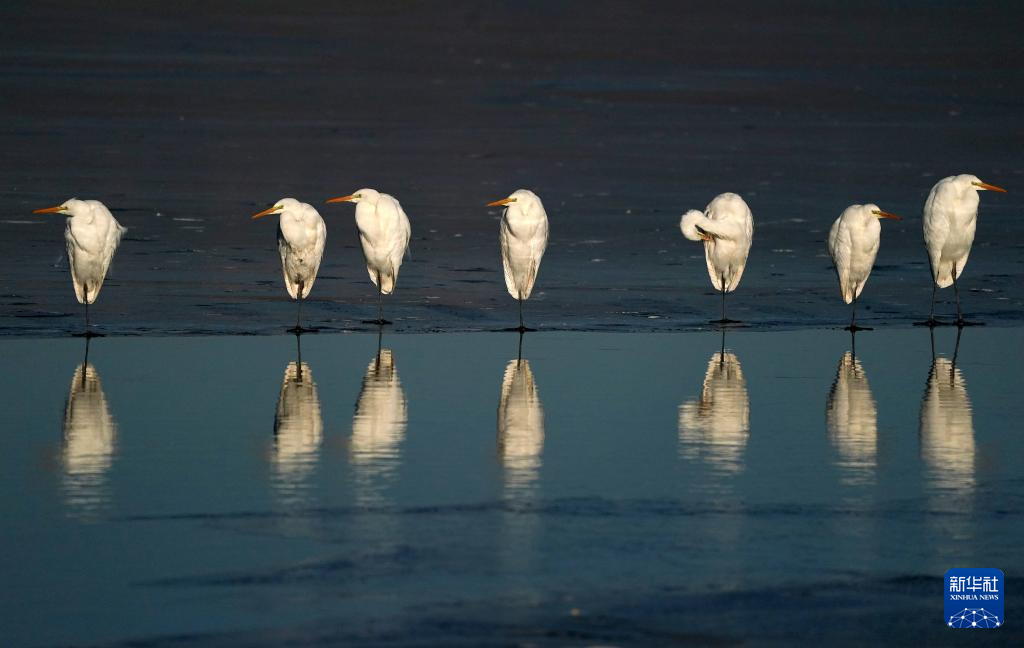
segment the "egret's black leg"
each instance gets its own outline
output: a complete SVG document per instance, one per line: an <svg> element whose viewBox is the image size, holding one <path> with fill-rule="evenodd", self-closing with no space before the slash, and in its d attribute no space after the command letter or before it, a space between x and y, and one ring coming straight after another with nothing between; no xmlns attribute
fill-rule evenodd
<svg viewBox="0 0 1024 648"><path fill-rule="evenodd" d="M726 287L724 274L723 272L721 280L722 293L721 316L721 320L724 324L727 320L726 315Z"/></svg>
<svg viewBox="0 0 1024 648"><path fill-rule="evenodd" d="M935 301L937 290L937 283L935 283L933 276L933 287L930 310L928 320L921 322L915 322L914 326L927 326L931 328L943 324L937 320L934 315Z"/></svg>
<svg viewBox="0 0 1024 648"><path fill-rule="evenodd" d="M958 326L962 326L964 322L962 315L958 289L956 264L952 264L952 278L956 300L957 314L957 320L956 322Z"/></svg>
<svg viewBox="0 0 1024 648"><path fill-rule="evenodd" d="M381 282L382 281L380 273L378 273L378 324L383 325L385 321L383 317L382 304L382 300L383 292Z"/></svg>
<svg viewBox="0 0 1024 648"><path fill-rule="evenodd" d="M301 313L303 300L304 286L304 282L298 281L297 303L298 301L297 310L297 317L295 326L288 331L300 336L305 331L301 326Z"/></svg>
<svg viewBox="0 0 1024 648"><path fill-rule="evenodd" d="M956 295L957 311L957 316L956 325L959 327L979 325L984 324L980 322L973 322L965 320L962 314L958 289L956 264L954 262L952 274L954 289Z"/></svg>

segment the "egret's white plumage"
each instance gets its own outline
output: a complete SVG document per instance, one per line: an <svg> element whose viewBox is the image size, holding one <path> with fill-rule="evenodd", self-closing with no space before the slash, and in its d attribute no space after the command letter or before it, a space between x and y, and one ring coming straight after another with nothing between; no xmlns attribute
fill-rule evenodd
<svg viewBox="0 0 1024 648"><path fill-rule="evenodd" d="M523 329L521 304L531 296L548 241L549 227L547 215L540 198L530 190L519 189L504 199L492 202L487 206L505 206L499 228L499 236L506 287L510 295L520 302L520 329Z"/></svg>
<svg viewBox="0 0 1024 648"><path fill-rule="evenodd" d="M980 191L987 190L1002 192L1007 190L983 182L976 176L967 173L942 179L933 187L925 203L923 215L923 231L934 282L930 323L934 323L934 289L955 285L967 262L975 234ZM963 323L962 319L957 290L958 323Z"/></svg>
<svg viewBox="0 0 1024 648"><path fill-rule="evenodd" d="M329 199L327 203L350 202L356 203L355 217L363 253L370 279L378 289L378 296L391 294L394 289L403 260L408 251L411 234L411 224L399 201L393 197L365 187L347 196ZM382 313L378 320L383 323Z"/></svg>
<svg viewBox="0 0 1024 648"><path fill-rule="evenodd" d="M35 210L34 213L56 213L68 216L65 233L68 260L76 296L79 302L87 306L95 302L102 287L115 252L126 229L119 224L104 204L95 200L79 200L74 198L54 207Z"/></svg>
<svg viewBox="0 0 1024 648"><path fill-rule="evenodd" d="M744 271L752 241L753 221L749 207L739 195L727 192L717 196L708 205L704 213L691 209L681 217L680 226L683 236L690 240L703 241L708 272L714 289L723 292L723 311L722 320L725 321L724 298L726 293L734 291L739 283Z"/></svg>
<svg viewBox="0 0 1024 648"><path fill-rule="evenodd" d="M834 263L839 283L840 292L845 303L852 304L858 299L871 272L879 249L881 228L878 219L883 218L900 220L898 216L881 210L877 205L872 204L860 205L856 204L847 207L832 225L828 238L828 249ZM851 318L851 329L855 326Z"/></svg>
<svg viewBox="0 0 1024 648"><path fill-rule="evenodd" d="M307 298L315 282L324 251L327 236L325 223L315 208L292 198L282 198L271 207L252 216L255 219L272 214L279 214L278 244L286 290L293 299L299 300L299 312L301 315L301 301ZM299 328L298 321L295 328Z"/></svg>

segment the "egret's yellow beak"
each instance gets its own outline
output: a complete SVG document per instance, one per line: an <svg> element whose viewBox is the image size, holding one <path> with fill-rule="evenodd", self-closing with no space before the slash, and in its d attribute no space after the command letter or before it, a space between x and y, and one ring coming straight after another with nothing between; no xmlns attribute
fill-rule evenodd
<svg viewBox="0 0 1024 648"><path fill-rule="evenodd" d="M898 220L903 220L900 216L887 212L880 210L873 210L873 214L880 218Z"/></svg>
<svg viewBox="0 0 1024 648"><path fill-rule="evenodd" d="M486 206L492 207L495 206L502 206L516 201L516 198L512 197L499 200L487 204Z"/></svg>
<svg viewBox="0 0 1024 648"><path fill-rule="evenodd" d="M65 208L62 204L57 206L35 210L31 213L40 214L59 213Z"/></svg>
<svg viewBox="0 0 1024 648"><path fill-rule="evenodd" d="M1008 191L1003 188L983 182L978 182L973 182L973 184L981 189L1005 193Z"/></svg>
<svg viewBox="0 0 1024 648"><path fill-rule="evenodd" d="M354 195L349 195L345 196L332 198L327 200L326 203L331 204L329 203L351 202L357 197L353 194Z"/></svg>
<svg viewBox="0 0 1024 648"><path fill-rule="evenodd" d="M283 208L279 205L275 205L265 210L253 215L251 218L254 220L268 215L276 213Z"/></svg>

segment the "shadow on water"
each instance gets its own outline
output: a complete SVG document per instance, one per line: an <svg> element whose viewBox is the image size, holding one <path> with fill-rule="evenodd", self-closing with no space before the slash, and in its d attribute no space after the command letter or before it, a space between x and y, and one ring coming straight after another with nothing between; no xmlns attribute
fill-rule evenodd
<svg viewBox="0 0 1024 648"><path fill-rule="evenodd" d="M497 450L502 469L502 497L504 502L498 546L503 570L510 580L507 587L511 594L535 590L530 578L522 577L534 570L538 548L538 538L544 519L536 510L540 500L540 475L545 438L545 420L543 407L529 360L523 357L523 332L519 332L516 358L509 360L503 374L497 414Z"/></svg>
<svg viewBox="0 0 1024 648"><path fill-rule="evenodd" d="M919 435L921 456L928 470L929 481L940 490L957 492L963 494L969 493L975 485L975 437L972 406L963 374L957 365L963 328L958 328L952 358L935 354L935 331L931 330L932 361L921 405Z"/></svg>
<svg viewBox="0 0 1024 648"><path fill-rule="evenodd" d="M271 456L272 488L279 502L288 508L307 504L312 488L311 482L318 461L323 438L323 421L318 391L310 366L302 360L300 334L296 334L296 359L286 366L276 407L274 422L274 442Z"/></svg>
<svg viewBox="0 0 1024 648"><path fill-rule="evenodd" d="M720 350L712 355L708 362L699 399L689 400L678 407L678 425L679 455L686 459L702 459L717 475L729 475L741 472L744 466L744 452L750 435L750 401L746 382L739 359L735 354L725 350L725 331L723 328Z"/></svg>
<svg viewBox="0 0 1024 648"><path fill-rule="evenodd" d="M72 515L84 520L96 520L110 503L108 476L116 453L118 430L103 389L99 374L89 360L91 338L86 336L84 358L74 372L64 410L61 461L65 502Z"/></svg>
<svg viewBox="0 0 1024 648"><path fill-rule="evenodd" d="M504 476L504 493L507 500L520 501L534 493L541 466L545 433L543 408L529 360L522 357L523 336L520 332L517 357L508 362L504 371L497 413L497 445Z"/></svg>
<svg viewBox="0 0 1024 648"><path fill-rule="evenodd" d="M356 404L349 447L349 459L354 471L355 496L357 504L364 506L382 506L388 502L387 491L393 486L401 461L401 447L405 438L408 421L408 408L406 396L396 366L392 349L382 347L382 327L378 327L377 352L367 365Z"/></svg>
<svg viewBox="0 0 1024 648"><path fill-rule="evenodd" d="M851 349L843 354L839 361L835 377L826 402L826 425L830 441L838 456L837 464L842 474L844 483L853 485L874 483L877 462L878 422L877 404L871 390L866 373L855 351L855 332L851 332Z"/></svg>

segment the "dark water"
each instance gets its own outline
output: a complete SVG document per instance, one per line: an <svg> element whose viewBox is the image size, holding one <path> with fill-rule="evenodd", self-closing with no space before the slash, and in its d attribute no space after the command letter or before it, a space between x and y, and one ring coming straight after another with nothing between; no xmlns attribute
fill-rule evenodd
<svg viewBox="0 0 1024 648"><path fill-rule="evenodd" d="M593 2L421 3L144 3L100 10L78 2L7 2L1 8L0 178L0 333L50 335L76 329L81 314L71 295L59 218L32 216L29 211L74 196L104 200L129 231L94 315L108 332L276 332L293 317L281 283L272 221L250 222L247 216L288 194L323 207L329 233L325 262L306 313L326 329L352 328L374 313L373 295L357 248L351 207L326 207L322 200L369 184L400 197L413 222L412 254L388 308L401 331L476 330L506 327L516 316L498 273L497 217L482 205L523 185L537 190L549 210L552 239L527 316L546 328L584 330L690 329L717 308L697 245L682 240L678 215L728 189L744 195L757 225L749 267L735 298L734 316L770 328L817 326L845 320L823 242L832 220L850 203L873 201L907 220L885 224L877 268L864 293L863 318L905 323L926 313L930 289L918 216L928 191L939 177L969 171L1012 192L984 196L976 246L962 283L967 311L989 322L1019 322L1024 301L1021 284L1024 86L1020 3L726 2L698 4Z"/></svg>
<svg viewBox="0 0 1024 648"><path fill-rule="evenodd" d="M844 332L729 332L724 349L717 334L540 333L526 336L521 360L515 334L385 335L347 335L304 336L299 360L294 337L101 338L93 341L84 368L82 339L0 339L3 426L0 620L5 646L99 645L208 646L291 645L588 645L778 643L952 642L942 614L941 576L953 566L1000 567L1008 580L1005 627L970 640L1019 642L1019 633L1024 444L1014 422L1024 416L1018 382L1024 331L992 327L936 334L919 328L859 334L854 358Z"/></svg>

